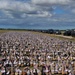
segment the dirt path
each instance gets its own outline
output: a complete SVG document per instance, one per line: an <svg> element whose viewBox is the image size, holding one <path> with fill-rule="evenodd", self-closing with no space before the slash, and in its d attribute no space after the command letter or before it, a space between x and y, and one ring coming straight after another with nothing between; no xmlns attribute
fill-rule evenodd
<svg viewBox="0 0 75 75"><path fill-rule="evenodd" d="M60 35L54 35L57 36L65 38L72 39L73 37L72 36L68 36Z"/></svg>

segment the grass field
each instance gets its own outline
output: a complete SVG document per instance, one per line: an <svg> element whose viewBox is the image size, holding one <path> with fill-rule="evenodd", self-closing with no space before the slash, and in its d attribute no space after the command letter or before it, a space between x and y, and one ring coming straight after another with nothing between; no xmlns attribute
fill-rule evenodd
<svg viewBox="0 0 75 75"><path fill-rule="evenodd" d="M20 30L0 30L0 34L7 32L13 31L24 32L30 32L34 34L39 34L52 37L57 38L64 40L66 40L75 41L75 37L68 36L64 36L61 34L62 35L51 34L38 32L32 31Z"/></svg>

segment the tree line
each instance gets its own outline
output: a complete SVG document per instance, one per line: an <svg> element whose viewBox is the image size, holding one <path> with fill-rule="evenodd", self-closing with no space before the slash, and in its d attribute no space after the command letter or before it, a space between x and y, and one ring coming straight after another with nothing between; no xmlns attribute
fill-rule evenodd
<svg viewBox="0 0 75 75"><path fill-rule="evenodd" d="M70 30L59 30L50 29L46 30L31 30L34 31L45 33L54 34L61 35L61 34L65 36L70 36L75 37L75 30L74 29Z"/></svg>

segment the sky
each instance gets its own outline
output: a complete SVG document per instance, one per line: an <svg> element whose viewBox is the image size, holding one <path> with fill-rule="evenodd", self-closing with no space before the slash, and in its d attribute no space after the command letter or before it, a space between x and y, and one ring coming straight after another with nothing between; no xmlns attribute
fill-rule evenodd
<svg viewBox="0 0 75 75"><path fill-rule="evenodd" d="M0 0L0 28L9 28L24 29L74 29L75 27L75 0Z"/></svg>

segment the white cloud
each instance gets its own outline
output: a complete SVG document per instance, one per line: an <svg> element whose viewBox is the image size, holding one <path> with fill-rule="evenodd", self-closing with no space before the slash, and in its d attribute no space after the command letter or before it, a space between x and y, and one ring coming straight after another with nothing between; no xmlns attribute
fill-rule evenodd
<svg viewBox="0 0 75 75"><path fill-rule="evenodd" d="M37 11L37 14L31 15L33 14L28 15L32 17L32 16L39 17L51 17L53 15L49 13L50 12L44 11L39 12L41 11Z"/></svg>
<svg viewBox="0 0 75 75"><path fill-rule="evenodd" d="M15 1L11 2L13 1L0 1L0 9L7 11L15 11L19 12L17 11L24 12L29 12L37 10L36 9L36 8L28 3L19 2Z"/></svg>
<svg viewBox="0 0 75 75"><path fill-rule="evenodd" d="M75 14L75 8L70 11L74 14Z"/></svg>
<svg viewBox="0 0 75 75"><path fill-rule="evenodd" d="M28 15L28 16L31 15L35 16L35 14L38 18L39 16L42 17L49 16L52 14L50 12L45 9L43 9L43 8L31 3L27 3L19 1L15 1L15 0L14 1L8 0L1 0L0 3L0 10L4 12L5 14L11 18L15 17L22 18L23 18ZM40 11L40 13L37 12ZM51 9L51 8L50 7L50 9ZM42 13L42 11L43 11L43 12Z"/></svg>
<svg viewBox="0 0 75 75"><path fill-rule="evenodd" d="M55 7L59 4L61 5L59 6L65 5L67 5L63 7L65 8L65 7L69 8L67 7L72 6L75 4L72 5L71 3L73 2L74 4L74 1L72 0L31 0L31 2L23 2L19 0L20 1L16 0L18 1L14 0L13 1L11 0L0 0L0 9L4 14L10 18L20 18L18 19L22 18L26 18L27 16L32 17L32 16L37 17L51 17L53 15L57 15L53 13L55 12L51 12L55 9L57 8L53 8L53 6ZM73 9L72 12L75 12Z"/></svg>
<svg viewBox="0 0 75 75"><path fill-rule="evenodd" d="M67 4L72 1L70 0L32 0L32 3L37 4Z"/></svg>

